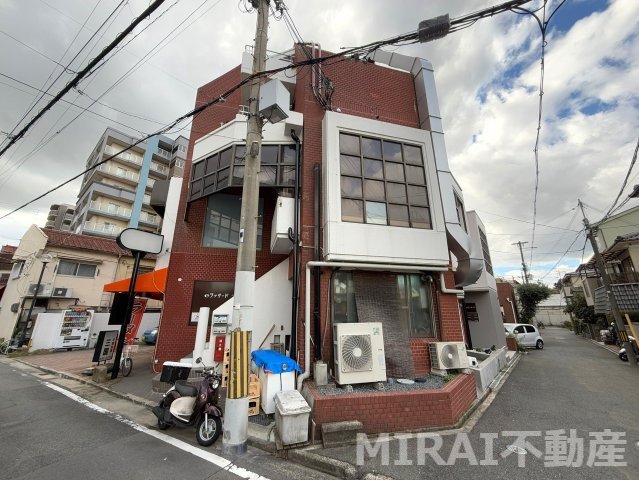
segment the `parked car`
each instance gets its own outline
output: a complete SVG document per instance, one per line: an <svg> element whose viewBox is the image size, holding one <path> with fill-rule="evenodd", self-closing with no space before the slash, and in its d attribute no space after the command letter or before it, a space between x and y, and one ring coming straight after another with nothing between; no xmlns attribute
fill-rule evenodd
<svg viewBox="0 0 639 480"><path fill-rule="evenodd" d="M537 328L533 325L528 324L504 323L505 332L516 336L517 341L525 347L543 349L544 345L544 341Z"/></svg>
<svg viewBox="0 0 639 480"><path fill-rule="evenodd" d="M155 344L157 340L158 331L158 327L154 327L156 328L146 330L143 334L141 338L141 341L145 342L147 344Z"/></svg>

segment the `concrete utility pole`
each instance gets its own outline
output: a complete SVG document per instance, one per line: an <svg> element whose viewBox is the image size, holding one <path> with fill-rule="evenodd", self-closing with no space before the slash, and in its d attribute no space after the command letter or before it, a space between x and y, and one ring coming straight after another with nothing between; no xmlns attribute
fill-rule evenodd
<svg viewBox="0 0 639 480"><path fill-rule="evenodd" d="M242 198L238 252L234 294L233 327L250 332L253 328L255 280L256 246L258 218L259 188L259 178L263 121L259 114L260 80L254 80L250 88L249 113L247 124L246 153ZM244 382L243 377L234 372L235 362L231 360L223 429L223 452L233 454L244 454L247 449L248 427L248 385L232 388L237 381ZM265 71L269 5L269 0L251 0L252 6L257 9L257 21L254 50L253 73ZM248 369L249 361L248 356L251 349L249 340L249 350L239 348L234 350L241 353L244 358L239 359L239 363ZM231 391L242 392L240 398L232 398Z"/></svg>
<svg viewBox="0 0 639 480"><path fill-rule="evenodd" d="M595 238L597 228L591 226L585 214L582 202L578 198L578 204L581 210L583 217L583 222L587 231L587 235L590 241L595 259L597 268L601 277L610 305L613 316L620 338L623 343L630 359L634 351L626 333L624 321L619 310L618 306L605 265L603 258L600 253Z"/></svg>
<svg viewBox="0 0 639 480"><path fill-rule="evenodd" d="M526 264L524 259L523 250L523 245L528 243L529 242L524 242L518 241L518 242L511 244L514 245L518 245L520 252L522 264L524 275L524 283L527 284L529 283L528 278L529 277Z"/></svg>

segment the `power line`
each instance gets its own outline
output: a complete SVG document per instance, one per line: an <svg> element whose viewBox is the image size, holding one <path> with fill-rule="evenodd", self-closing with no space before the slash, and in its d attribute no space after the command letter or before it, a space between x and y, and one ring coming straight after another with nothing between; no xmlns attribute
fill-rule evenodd
<svg viewBox="0 0 639 480"><path fill-rule="evenodd" d="M4 219L68 184L87 173L137 145L154 136L165 133L183 121L196 116L212 106L225 101L227 97L245 85L287 70L305 66L311 66L317 63L322 63L352 55L368 54L382 47L403 42L407 40L420 38L420 31L414 31L387 39L366 44L362 46L345 49L342 52L291 63L281 67L251 74L219 96L195 108L176 119L165 127L138 140L122 150L91 166L80 173L2 216L0 220ZM158 7L165 0L157 0L123 32L95 59L79 74L84 75L113 49L118 42L138 24L143 16L147 16ZM480 18L510 10L514 4L527 3L531 0L519 1L509 2L477 12ZM450 25L460 25L461 19L454 19L450 21ZM70 90L80 79L78 78L66 91ZM59 100L59 93L54 100Z"/></svg>
<svg viewBox="0 0 639 480"><path fill-rule="evenodd" d="M534 225L534 222L532 222L525 220L519 219L512 217L502 215L481 210L481 212L503 218L515 221ZM575 232L577 230L575 230L568 228L559 227L546 224L537 223L536 225L554 229L562 230L571 231Z"/></svg>
<svg viewBox="0 0 639 480"><path fill-rule="evenodd" d="M604 216L604 218L599 222L605 221L612 212L614 208L622 194L627 185L628 180L631 173L636 162L637 158L637 154L639 150L639 139L635 148L633 156L619 192L613 203Z"/></svg>
<svg viewBox="0 0 639 480"><path fill-rule="evenodd" d="M585 231L581 230L574 239L566 250L553 266L541 277L540 276L540 280L542 280L548 276L559 264L569 252L570 250L579 238L584 232Z"/></svg>
<svg viewBox="0 0 639 480"><path fill-rule="evenodd" d="M8 144L0 150L0 156L4 154L9 148L25 135L28 130L54 105L67 93L75 86L111 51L140 23L164 3L165 0L156 0L122 32L96 57L83 69L37 114L16 134L8 139Z"/></svg>

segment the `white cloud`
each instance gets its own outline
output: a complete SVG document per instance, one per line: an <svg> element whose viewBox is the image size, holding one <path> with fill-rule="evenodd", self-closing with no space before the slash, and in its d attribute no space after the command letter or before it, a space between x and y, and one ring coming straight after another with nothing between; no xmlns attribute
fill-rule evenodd
<svg viewBox="0 0 639 480"><path fill-rule="evenodd" d="M508 13L494 16L436 42L401 47L396 51L429 59L434 65L451 169L463 188L467 208L477 210L487 226L495 267L517 269L521 259L513 241L532 241L532 225L490 215L486 211L531 222L533 209L534 161L533 151L537 122L540 36L538 26L532 18ZM546 56L544 109L539 156L540 173L537 221L561 227L580 230L581 217L573 215L578 197L593 208L586 211L593 222L614 199L631 158L639 131L639 37L635 34L639 3L633 0L612 0L604 11L587 16L560 33L550 32ZM223 0L217 3L210 0L189 21L202 16L122 84L101 100L115 108L165 122L193 108L196 88L239 64L244 45L253 44L255 14L240 13L237 1ZM420 20L449 12L452 18L498 3L490 0L419 1L389 2L378 0L327 0L320 3L292 0L286 3L304 40L319 42L325 50L338 51L340 47L359 45L416 29ZM0 190L0 213L29 199L82 170L87 157L108 122L85 114L24 164ZM0 29L29 44L56 60L60 58L80 26L37 0L1 0ZM178 2L171 10L107 64L94 78L82 83L81 90L96 98L202 2ZM0 71L40 88L51 71L53 64L0 34ZM540 227L536 228L533 273L539 264L540 275L557 262L577 233ZM0 84L0 130L7 131L16 123L33 97ZM13 164L34 148L49 129L56 132L65 122L54 122L67 107L61 105L46 115L19 149L0 159L0 183L5 160ZM0 222L0 243L14 242L32 221L43 225L44 217L25 212ZM92 56L148 4L147 0L132 0L109 30ZM69 0L50 4L82 23L97 1ZM276 51L290 48L293 42L282 20L270 23L269 48ZM34 207L45 213L51 203L74 203L78 183L38 202ZM95 106L96 111L148 133L159 125ZM101 2L88 25L95 29L116 3ZM608 104L602 112L587 115L580 110L596 102ZM561 266L577 264L582 256L571 252ZM72 50L91 36L85 29ZM571 249L581 249L582 239ZM578 8L587 8L590 2L583 2ZM77 100L86 106L86 97Z"/></svg>

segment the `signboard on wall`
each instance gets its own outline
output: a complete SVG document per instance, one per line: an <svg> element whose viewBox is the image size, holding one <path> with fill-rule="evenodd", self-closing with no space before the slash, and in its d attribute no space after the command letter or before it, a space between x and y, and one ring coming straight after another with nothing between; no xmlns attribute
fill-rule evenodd
<svg viewBox="0 0 639 480"><path fill-rule="evenodd" d="M479 321L479 315L477 311L476 304L474 303L464 303L464 311L466 318L467 321Z"/></svg>
<svg viewBox="0 0 639 480"><path fill-rule="evenodd" d="M98 339L96 344L92 361L99 363L104 361L105 362L113 358L117 344L118 330L112 330L110 331L101 331L99 334Z"/></svg>
<svg viewBox="0 0 639 480"><path fill-rule="evenodd" d="M234 282L206 281L200 281L198 280L194 282L192 298L190 323L193 324L197 323L197 319L200 308L205 307L209 307L211 312L233 297L234 293Z"/></svg>

